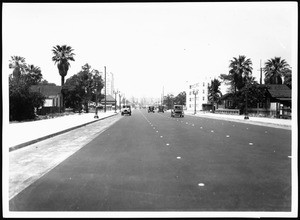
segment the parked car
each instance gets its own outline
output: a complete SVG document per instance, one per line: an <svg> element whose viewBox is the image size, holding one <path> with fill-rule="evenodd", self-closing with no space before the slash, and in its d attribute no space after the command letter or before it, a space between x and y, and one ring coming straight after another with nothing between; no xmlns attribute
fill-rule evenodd
<svg viewBox="0 0 300 220"><path fill-rule="evenodd" d="M164 113L164 106L158 106L158 112L160 112Z"/></svg>
<svg viewBox="0 0 300 220"><path fill-rule="evenodd" d="M171 110L171 117L179 116L180 117L184 117L184 115L183 106L181 105L174 105L174 106Z"/></svg>
<svg viewBox="0 0 300 220"><path fill-rule="evenodd" d="M154 112L154 106L149 106L148 109L148 113L153 112L154 114L155 110Z"/></svg>
<svg viewBox="0 0 300 220"><path fill-rule="evenodd" d="M131 116L131 106L129 105L123 105L121 109L121 115L124 116L122 115L127 114Z"/></svg>

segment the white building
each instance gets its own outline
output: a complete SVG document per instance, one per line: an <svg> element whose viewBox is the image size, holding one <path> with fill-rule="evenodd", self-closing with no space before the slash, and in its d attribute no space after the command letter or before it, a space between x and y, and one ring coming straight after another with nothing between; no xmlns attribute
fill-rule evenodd
<svg viewBox="0 0 300 220"><path fill-rule="evenodd" d="M114 97L114 93L113 93L115 88L114 87L114 77L113 73L109 72L110 73L106 73L106 89L104 84L104 86L102 91L104 91L101 93L105 94L105 88L106 90L106 95L110 95ZM105 75L102 71L100 74L104 83L105 83Z"/></svg>
<svg viewBox="0 0 300 220"><path fill-rule="evenodd" d="M209 104L208 97L208 87L212 79L211 77L202 77L204 78L199 78L199 79L192 82L193 81L189 81L187 82L186 95L186 106L187 110L194 111L195 109L195 97L196 99L196 111L200 111L203 110L203 104Z"/></svg>

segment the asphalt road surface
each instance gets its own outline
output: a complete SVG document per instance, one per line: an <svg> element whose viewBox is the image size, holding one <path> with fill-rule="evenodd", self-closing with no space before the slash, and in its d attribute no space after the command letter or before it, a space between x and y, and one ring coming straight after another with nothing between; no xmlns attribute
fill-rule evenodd
<svg viewBox="0 0 300 220"><path fill-rule="evenodd" d="M189 116L182 118L171 118L169 113L148 113L144 110L134 110L132 116L124 116L119 120L75 153L62 162L29 186L9 201L9 211L291 211L291 135L291 131L287 130L219 120Z"/></svg>

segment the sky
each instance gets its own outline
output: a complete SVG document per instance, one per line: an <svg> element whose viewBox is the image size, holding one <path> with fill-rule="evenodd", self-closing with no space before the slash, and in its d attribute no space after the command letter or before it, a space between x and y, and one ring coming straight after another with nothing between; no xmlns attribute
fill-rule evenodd
<svg viewBox="0 0 300 220"><path fill-rule="evenodd" d="M87 63L94 69L104 72L104 65L107 71L114 73L115 83L115 88L129 98L133 96L138 98L147 97L160 98L164 89L164 94L171 93L175 95L185 90L186 84L204 76L217 77L221 74L227 74L229 70L229 61L242 54L253 61L253 75L259 81L260 60L264 63L269 59L279 56L292 66L294 72L297 67L297 25L298 12L296 2L258 2L238 3L230 2L181 3L49 3L3 3L2 16L2 45L3 81L7 82L7 76L13 72L7 67L12 56L21 56L25 58L27 63L40 67L44 78L49 82L60 85L60 78L57 67L52 60L53 52L53 46L66 44L74 49L75 57L75 62L70 62L71 66L66 79L79 72L82 66Z"/></svg>

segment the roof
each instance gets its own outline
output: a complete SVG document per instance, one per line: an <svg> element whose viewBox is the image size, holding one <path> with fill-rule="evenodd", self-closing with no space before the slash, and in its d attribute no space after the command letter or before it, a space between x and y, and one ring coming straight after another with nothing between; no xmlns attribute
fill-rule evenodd
<svg viewBox="0 0 300 220"><path fill-rule="evenodd" d="M106 95L106 102L109 103L109 102L112 103L112 102L115 103L115 99L110 95ZM105 102L105 98L102 98L101 101L101 103L104 103Z"/></svg>
<svg viewBox="0 0 300 220"><path fill-rule="evenodd" d="M42 94L49 97L50 96L57 95L61 93L61 86L51 85L34 85L30 87L31 91L43 93Z"/></svg>
<svg viewBox="0 0 300 220"><path fill-rule="evenodd" d="M291 90L287 85L281 84L279 85L266 85L269 87L268 90L268 91L273 98L291 98Z"/></svg>

